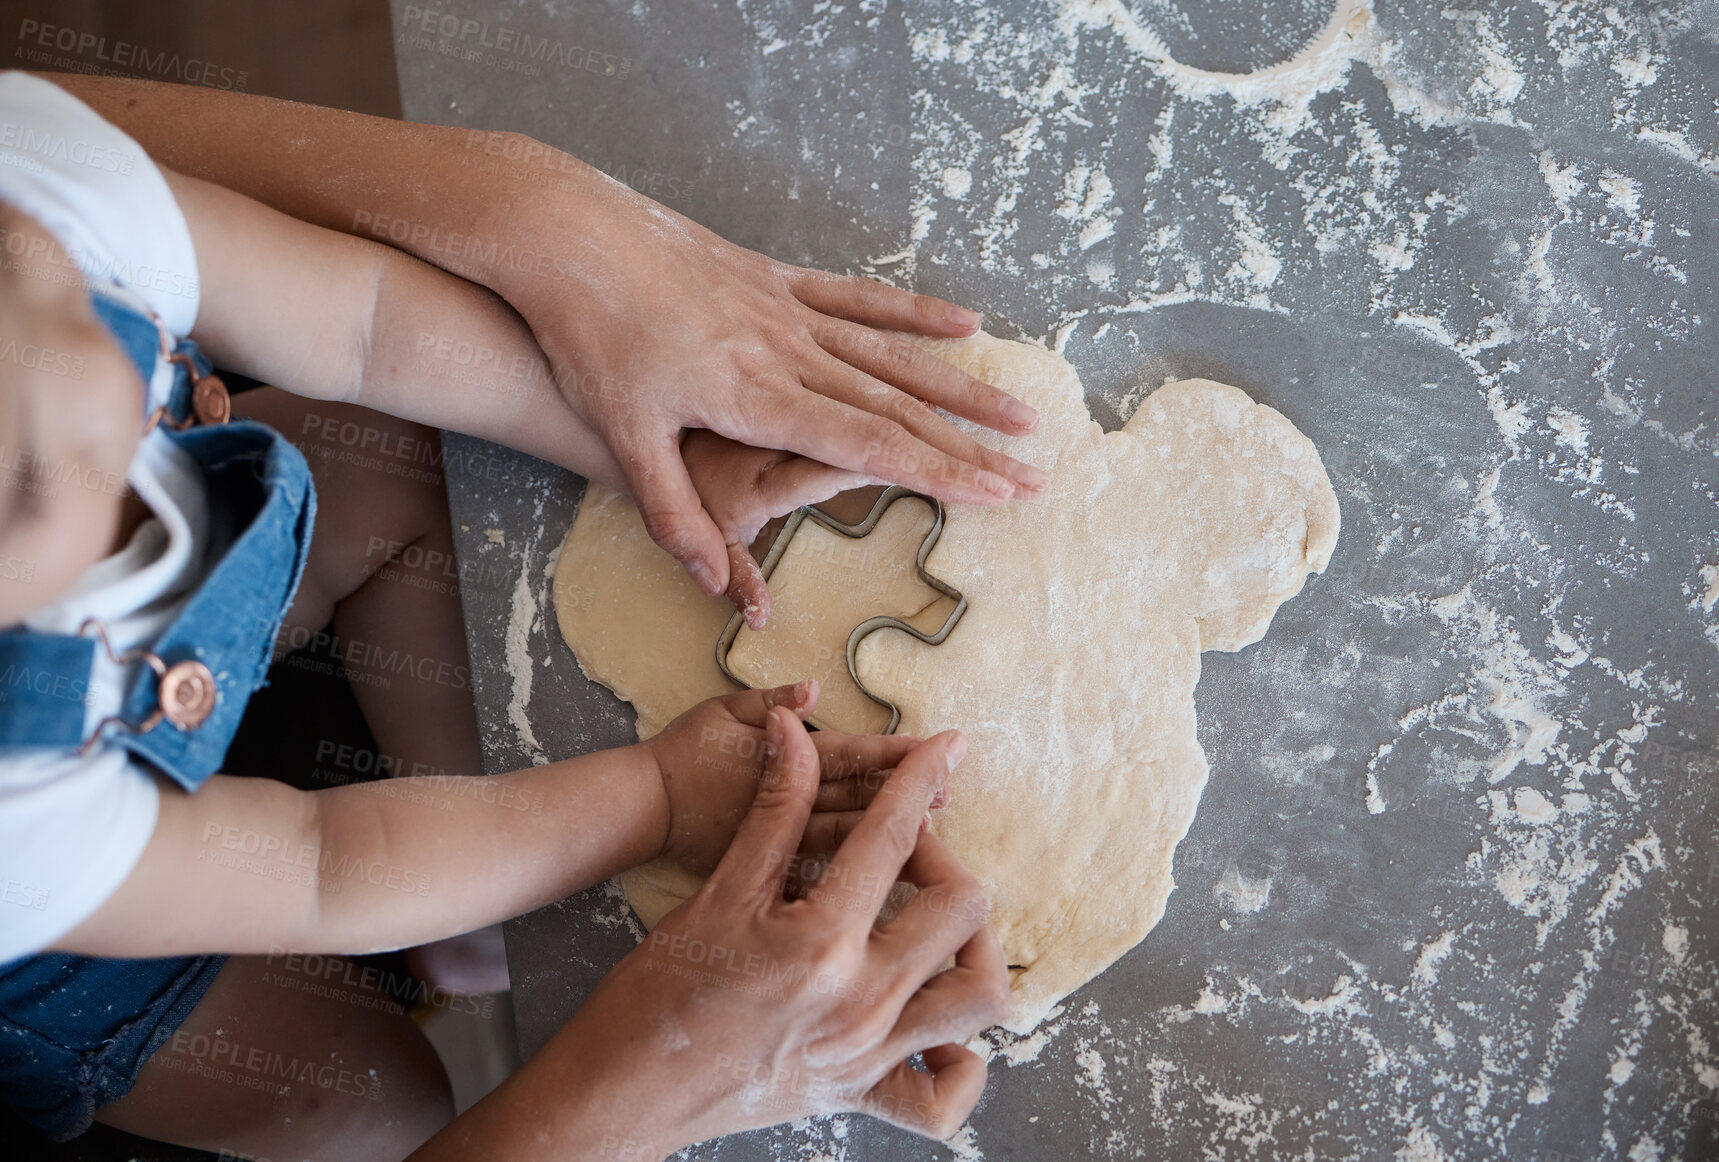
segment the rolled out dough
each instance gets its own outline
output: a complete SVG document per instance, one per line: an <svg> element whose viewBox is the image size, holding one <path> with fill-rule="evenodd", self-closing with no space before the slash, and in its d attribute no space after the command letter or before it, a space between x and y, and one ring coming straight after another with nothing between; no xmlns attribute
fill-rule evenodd
<svg viewBox="0 0 1719 1162"><path fill-rule="evenodd" d="M956 726L969 735L968 756L951 778L951 803L933 814L933 827L993 895L993 919L1011 967L1013 1003L1006 1027L1026 1033L1057 1003L1138 943L1161 917L1171 888L1173 850L1191 824L1208 769L1196 737L1193 695L1203 649L1238 650L1263 636L1276 609L1327 563L1339 529L1338 505L1314 445L1281 414L1231 387L1203 380L1169 382L1147 397L1123 429L1106 435L1090 418L1078 378L1068 363L1044 349L980 334L965 340L915 340L930 351L1036 406L1043 417L1034 435L1013 441L957 420L975 438L1049 471L1053 483L1042 497L991 508L952 507L926 568L968 597L966 617L943 644L933 647L886 628L864 639L857 658L861 681L902 708L901 730L924 736ZM640 737L648 737L697 700L733 689L714 663L714 646L731 612L724 599L705 597L650 540L630 500L592 486L564 545L555 580L559 624L586 673L635 705ZM654 864L627 874L623 886L647 926L696 889L697 880ZM798 580L802 602L834 580L813 575Z"/></svg>

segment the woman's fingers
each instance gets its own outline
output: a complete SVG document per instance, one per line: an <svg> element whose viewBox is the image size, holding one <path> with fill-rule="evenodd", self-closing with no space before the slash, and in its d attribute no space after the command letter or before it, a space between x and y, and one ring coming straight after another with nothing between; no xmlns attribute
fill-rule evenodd
<svg viewBox="0 0 1719 1162"><path fill-rule="evenodd" d="M1037 429L1038 411L998 388L964 372L949 361L902 337L839 320L821 320L813 326L813 338L825 352L845 363L916 398L1000 432L1023 435Z"/></svg>
<svg viewBox="0 0 1719 1162"><path fill-rule="evenodd" d="M931 296L917 294L868 279L838 275L804 268L783 266L782 271L794 296L801 302L820 313L868 325L938 337L966 337L978 329L982 318L971 310Z"/></svg>
<svg viewBox="0 0 1719 1162"><path fill-rule="evenodd" d="M957 731L947 731L918 746L901 761L867 809L864 817L831 859L828 870L807 898L832 917L863 914L869 925L918 843L922 822L936 794L965 750L965 738Z"/></svg>
<svg viewBox="0 0 1719 1162"><path fill-rule="evenodd" d="M814 807L814 812L861 812L874 801L877 795L887 783L889 769L881 768L874 771L864 772L838 779L827 779L820 785ZM949 790L945 786L937 792L930 805L933 810L948 805Z"/></svg>
<svg viewBox="0 0 1719 1162"><path fill-rule="evenodd" d="M1006 1018L1010 1003L1010 982L1004 953L995 931L987 925L977 930L956 953L954 965L936 974L911 994L900 1010L895 1025L881 1050L887 1060L901 1059L944 1042L966 1040Z"/></svg>
<svg viewBox="0 0 1719 1162"><path fill-rule="evenodd" d="M821 777L826 783L869 776L874 787L882 785L882 776L892 769L920 743L920 739L905 735L854 735L821 729L813 739L821 760Z"/></svg>
<svg viewBox="0 0 1719 1162"><path fill-rule="evenodd" d="M814 812L809 820L798 848L798 854L823 865L852 833L864 816L864 810L843 810L826 812Z"/></svg>
<svg viewBox="0 0 1719 1162"><path fill-rule="evenodd" d="M880 382L869 406L852 406L803 387L789 400L759 410L744 430L725 431L731 438L788 449L810 459L875 480L901 484L951 503L996 504L1015 497L1018 486L1009 478L932 446L877 410L889 408L891 397L906 398Z"/></svg>
<svg viewBox="0 0 1719 1162"><path fill-rule="evenodd" d="M678 434L666 441L655 440L647 430L639 439L632 433L615 432L606 434L651 540L677 559L702 591L713 596L727 590L729 564L725 538L705 509L680 454Z"/></svg>
<svg viewBox="0 0 1719 1162"><path fill-rule="evenodd" d="M985 1064L974 1052L952 1043L927 1048L923 1058L928 1071L917 1070L906 1060L900 1061L863 1097L860 1108L867 1113L908 1130L939 1141L952 1137L963 1125L983 1092L987 1073Z"/></svg>
<svg viewBox="0 0 1719 1162"><path fill-rule="evenodd" d="M1017 494L1032 495L1044 490L1050 479L1042 470L986 447L952 425L933 408L900 389L826 352L801 373L806 386L828 397L892 420L917 440L959 462L1006 479L1017 485Z"/></svg>
<svg viewBox="0 0 1719 1162"><path fill-rule="evenodd" d="M722 895L780 900L784 880L795 858L809 818L818 783L818 755L803 725L793 712L783 707L770 707L766 728L766 769L749 810L730 845L706 885L709 891Z"/></svg>
<svg viewBox="0 0 1719 1162"><path fill-rule="evenodd" d="M892 959L909 991L916 988L953 954L967 946L975 934L987 926L990 910L990 898L976 879L934 834L921 834L899 877L919 889L900 911L875 937Z"/></svg>

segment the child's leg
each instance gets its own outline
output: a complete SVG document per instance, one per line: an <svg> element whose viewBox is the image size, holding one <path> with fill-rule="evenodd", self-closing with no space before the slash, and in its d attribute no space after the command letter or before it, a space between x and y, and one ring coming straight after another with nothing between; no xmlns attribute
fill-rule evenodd
<svg viewBox="0 0 1719 1162"><path fill-rule="evenodd" d="M287 647L305 641L333 620L337 652L351 678L354 694L391 774L478 775L482 773L450 519L441 467L439 436L434 430L352 405L309 400L270 387L242 394L234 400L234 416L267 423L299 447L309 463L317 491L318 511L310 556L300 590L282 630ZM407 954L412 968L429 983L462 993L492 993L508 988L505 958L498 927L427 945Z"/></svg>
<svg viewBox="0 0 1719 1162"><path fill-rule="evenodd" d="M438 434L430 429L352 405L304 399L270 387L241 394L234 402L235 416L269 424L305 453L316 486L318 510L310 560L283 632L285 645L301 643L333 619L337 650L351 678L355 695L392 774L482 774L450 522L440 463Z"/></svg>
<svg viewBox="0 0 1719 1162"><path fill-rule="evenodd" d="M129 1095L96 1111L97 1121L169 1143L246 1157L376 1162L403 1158L453 1117L452 1096L437 1055L416 1025L349 961L299 958L232 957L183 1025L146 1063Z"/></svg>

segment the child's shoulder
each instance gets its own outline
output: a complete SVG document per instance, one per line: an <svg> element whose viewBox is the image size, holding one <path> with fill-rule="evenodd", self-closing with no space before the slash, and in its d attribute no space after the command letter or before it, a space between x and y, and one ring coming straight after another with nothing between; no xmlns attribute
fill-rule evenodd
<svg viewBox="0 0 1719 1162"><path fill-rule="evenodd" d="M42 78L10 70L0 77L0 199L33 217L56 236L84 279L121 285L138 294L176 335L188 334L197 316L198 288L195 253L188 226L161 170L137 142L71 93Z"/></svg>

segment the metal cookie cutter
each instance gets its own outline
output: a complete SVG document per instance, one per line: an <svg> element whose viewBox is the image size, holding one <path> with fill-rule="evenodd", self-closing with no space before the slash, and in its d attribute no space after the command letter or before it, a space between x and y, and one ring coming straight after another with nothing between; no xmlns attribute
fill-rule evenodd
<svg viewBox="0 0 1719 1162"><path fill-rule="evenodd" d="M884 627L902 630L917 639L933 645L942 643L964 615L968 603L961 592L926 571L925 562L941 536L945 513L939 500L901 486L891 486L881 493L864 519L857 524L846 524L813 507L803 506L791 514L759 566L767 583L802 524L808 519L841 536L857 540L871 534L888 508L898 500L913 498L926 502L932 509L934 520L922 541L915 560L918 578L936 591L955 600L956 605L939 629L930 635L897 617L881 615L862 620L848 636L846 654L848 671L857 688L868 698L891 711L885 734L894 733L900 722L899 707L869 691L859 677L856 666L858 645L869 634ZM730 619L716 647L716 661L725 676L748 689L752 685L733 672L728 665L728 655L745 621L738 611Z"/></svg>

